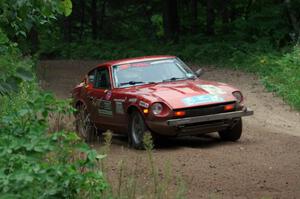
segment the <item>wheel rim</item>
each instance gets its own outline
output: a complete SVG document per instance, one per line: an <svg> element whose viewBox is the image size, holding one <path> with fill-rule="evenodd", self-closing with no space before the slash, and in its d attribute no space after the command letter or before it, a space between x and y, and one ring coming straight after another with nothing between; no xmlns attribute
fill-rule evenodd
<svg viewBox="0 0 300 199"><path fill-rule="evenodd" d="M143 121L141 117L139 115L135 115L133 118L132 123L132 136L134 140L135 143L139 143L142 142L144 131L143 125Z"/></svg>
<svg viewBox="0 0 300 199"><path fill-rule="evenodd" d="M89 124L90 120L89 117L89 113L88 115L84 107L81 107L79 110L79 112L77 116L77 130L79 134L82 138L87 139L88 135L88 130L90 125Z"/></svg>

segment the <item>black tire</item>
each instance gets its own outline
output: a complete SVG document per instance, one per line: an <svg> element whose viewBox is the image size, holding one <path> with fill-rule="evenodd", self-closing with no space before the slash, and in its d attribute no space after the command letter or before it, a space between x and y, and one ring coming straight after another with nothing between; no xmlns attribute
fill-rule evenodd
<svg viewBox="0 0 300 199"><path fill-rule="evenodd" d="M139 111L134 111L130 114L129 121L129 128L128 137L129 145L134 148L137 149L145 149L144 143L143 140L145 133L149 132L149 130L145 123L143 116L141 115Z"/></svg>
<svg viewBox="0 0 300 199"><path fill-rule="evenodd" d="M240 117L239 119L234 125L229 128L225 130L220 131L218 132L221 139L225 141L236 141L240 139L242 132L242 120Z"/></svg>
<svg viewBox="0 0 300 199"><path fill-rule="evenodd" d="M77 112L75 116L76 118L75 122L76 124L76 129L77 135L85 141L87 142L91 142L95 140L97 136L96 135L96 130L95 126L91 120L90 118L90 114L89 114L85 105L81 105L77 107Z"/></svg>

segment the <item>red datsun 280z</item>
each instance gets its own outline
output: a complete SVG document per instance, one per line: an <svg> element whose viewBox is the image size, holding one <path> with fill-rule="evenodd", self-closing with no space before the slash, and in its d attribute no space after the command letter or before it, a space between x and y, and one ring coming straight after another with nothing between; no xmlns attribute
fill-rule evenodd
<svg viewBox="0 0 300 199"><path fill-rule="evenodd" d="M74 102L74 107L78 110L76 114L76 130L83 139L88 140L95 135L96 132L102 132L109 129L115 133L120 133L128 135L129 144L135 148L143 148L143 138L146 132L150 133L156 137L163 136L198 135L213 132L218 132L221 139L229 141L236 141L241 137L242 131L242 121L241 117L251 115L254 113L244 105L242 93L237 89L224 83L206 81L199 78L201 74L201 69L194 72L183 62L178 58L174 56L150 56L111 61L98 65L87 74L83 81L73 89L72 94Z"/></svg>

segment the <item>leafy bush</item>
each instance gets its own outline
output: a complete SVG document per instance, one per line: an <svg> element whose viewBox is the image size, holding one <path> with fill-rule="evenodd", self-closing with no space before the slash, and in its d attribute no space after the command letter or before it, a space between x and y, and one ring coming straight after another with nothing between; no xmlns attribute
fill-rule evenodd
<svg viewBox="0 0 300 199"><path fill-rule="evenodd" d="M96 170L97 162L101 160L104 156L98 154L87 145L80 140L75 133L62 131L54 132L50 132L48 120L50 114L72 114L74 110L70 106L68 101L60 101L55 99L51 94L41 92L35 82L33 73L29 70L33 67L33 62L22 57L17 49L15 44L10 43L6 38L4 34L0 32L1 43L0 50L3 52L0 57L1 81L0 85L1 91L0 100L1 102L0 111L0 187L1 197L8 198L97 198L108 186L103 177L102 172Z"/></svg>
<svg viewBox="0 0 300 199"><path fill-rule="evenodd" d="M65 101L58 101L50 94L37 92L32 85L23 85L18 96L13 100L8 97L2 97L3 104L6 109L1 109L0 132L1 136L0 141L0 169L0 189L2 194L19 198L40 198L59 197L59 198L80 197L80 195L91 194L90 190L101 193L107 186L103 179L102 172L95 172L92 170L96 165L97 161L104 157L97 155L96 151L92 150L77 137L75 133L70 133L62 131L53 133L48 131L48 114L54 112L64 114L69 114L73 111Z"/></svg>
<svg viewBox="0 0 300 199"><path fill-rule="evenodd" d="M30 70L31 70L32 66L32 62L30 60L26 59L20 59L20 53L18 49L16 48L17 44L9 42L8 38L6 36L2 31L0 28L0 95L3 95L11 91L15 91L18 89L18 85L23 81L25 80L30 81L28 80L33 80L33 76Z"/></svg>
<svg viewBox="0 0 300 199"><path fill-rule="evenodd" d="M9 36L17 37L19 36L26 37L27 33L37 26L42 25L46 23L50 23L54 19L56 19L57 15L62 14L66 16L70 15L72 11L72 4L71 0L54 0L50 1L40 0L31 1L23 0L1 0L0 3L1 8L0 17L1 26Z"/></svg>

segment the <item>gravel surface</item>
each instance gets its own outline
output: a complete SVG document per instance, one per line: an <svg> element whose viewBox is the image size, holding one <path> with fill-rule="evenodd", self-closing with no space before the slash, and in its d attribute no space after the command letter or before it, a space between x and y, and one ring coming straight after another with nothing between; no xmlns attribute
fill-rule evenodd
<svg viewBox="0 0 300 199"><path fill-rule="evenodd" d="M243 119L244 125L242 138L237 143L221 142L215 133L202 137L186 137L165 139L154 151L154 160L161 179L165 177L163 171L166 165L170 165L172 183L170 187L171 192L176 192L178 183L175 179L180 176L185 185L187 198L300 198L300 117L299 112L294 111L279 98L266 91L255 75L227 69L215 68L211 66L204 66L205 72L203 79L219 81L229 83L241 89L245 96L247 105L254 110L254 115ZM96 65L99 61L41 61L38 68L39 78L44 89L53 91L60 98L68 98L71 89L83 76L89 69ZM138 186L143 186L150 183L148 178L149 168L146 152L133 150L128 148L126 138L121 136L114 136L108 157L105 163L110 181L115 185L118 179L119 165L121 160L125 161L124 166L128 171L134 167L139 182ZM96 149L100 148L102 144L94 143Z"/></svg>

